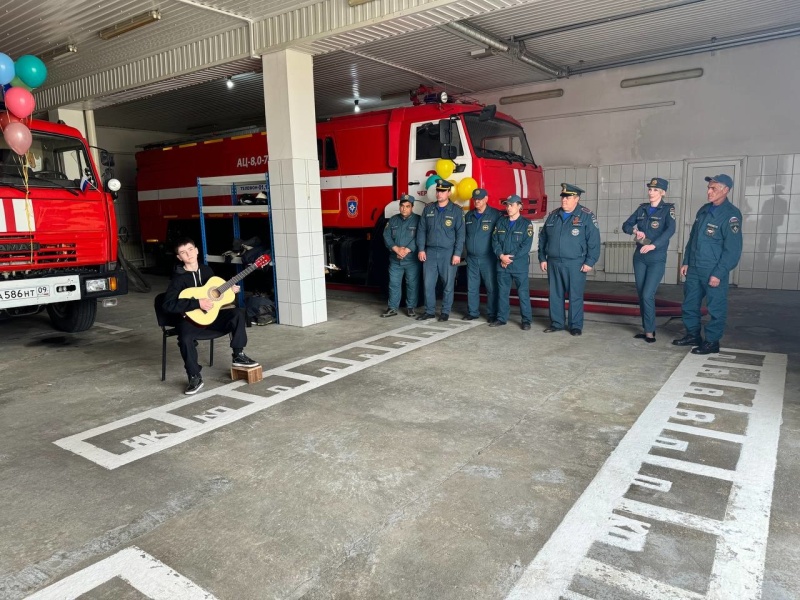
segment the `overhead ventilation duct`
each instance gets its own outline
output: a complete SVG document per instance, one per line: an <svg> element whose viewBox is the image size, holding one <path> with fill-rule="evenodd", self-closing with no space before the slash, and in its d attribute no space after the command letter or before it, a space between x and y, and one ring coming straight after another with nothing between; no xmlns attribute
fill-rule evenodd
<svg viewBox="0 0 800 600"><path fill-rule="evenodd" d="M495 51L507 54L527 65L539 71L556 78L568 77L569 73L567 69L550 63L528 52L522 43L508 43L462 21L456 21L440 26L443 28L488 47Z"/></svg>

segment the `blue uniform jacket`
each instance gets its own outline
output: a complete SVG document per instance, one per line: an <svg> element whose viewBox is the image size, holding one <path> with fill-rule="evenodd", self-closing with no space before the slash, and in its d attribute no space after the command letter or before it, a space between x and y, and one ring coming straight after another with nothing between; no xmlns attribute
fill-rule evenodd
<svg viewBox="0 0 800 600"><path fill-rule="evenodd" d="M386 224L383 234L384 242L390 253L393 246L406 247L415 255L417 251L416 237L420 218L419 215L412 213L409 217L404 219L400 214L393 215ZM393 252L390 257L397 259Z"/></svg>
<svg viewBox="0 0 800 600"><path fill-rule="evenodd" d="M531 250L533 238L533 225L527 218L520 216L513 223L508 216L502 216L496 223L492 236L492 248L494 253L498 258L503 254L513 255L513 261L507 268L514 272L523 272L527 273L530 262L529 254Z"/></svg>
<svg viewBox="0 0 800 600"><path fill-rule="evenodd" d="M465 220L466 244L467 255L480 257L493 256L492 241L492 237L495 225L502 215L500 211L491 207L487 207L480 219L476 210L472 210L465 214Z"/></svg>
<svg viewBox="0 0 800 600"><path fill-rule="evenodd" d="M549 214L539 234L538 259L542 262L554 259L569 260L579 260L592 268L600 257L600 237L599 228L595 215L589 209L578 204L570 216L565 222L562 218L562 209L556 209Z"/></svg>
<svg viewBox="0 0 800 600"><path fill-rule="evenodd" d="M639 254L639 249L648 242L640 243L636 251L636 256L665 260L670 239L676 230L674 203L667 203L662 200L651 215L649 211L651 207L649 202L640 204L634 213L623 223L622 228L626 234L633 234L634 226L645 235L650 244L654 245L655 249L644 255Z"/></svg>
<svg viewBox="0 0 800 600"><path fill-rule="evenodd" d="M437 202L432 202L425 207L421 216L421 221L417 231L417 241L418 251L426 251L430 249L436 249L447 250L454 256L462 254L465 240L463 209L449 200L443 211L439 211Z"/></svg>
<svg viewBox="0 0 800 600"><path fill-rule="evenodd" d="M707 203L698 210L685 250L682 264L712 271L710 275L724 280L732 269L738 264L742 251L741 212L727 198L712 213L709 209L713 204Z"/></svg>

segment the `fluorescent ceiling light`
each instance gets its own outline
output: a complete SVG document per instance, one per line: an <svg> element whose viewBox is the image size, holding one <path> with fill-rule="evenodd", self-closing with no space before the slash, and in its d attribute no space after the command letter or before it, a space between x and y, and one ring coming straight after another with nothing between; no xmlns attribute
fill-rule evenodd
<svg viewBox="0 0 800 600"><path fill-rule="evenodd" d="M228 89L232 89L234 87L234 83L232 80L232 76L231 78L230 76L226 78L226 85Z"/></svg>
<svg viewBox="0 0 800 600"><path fill-rule="evenodd" d="M58 59L72 54L77 53L78 49L76 45L72 44L67 44L39 54L38 57L45 62Z"/></svg>
<svg viewBox="0 0 800 600"><path fill-rule="evenodd" d="M360 108L359 103L359 99L355 99L354 102L354 111L355 113L359 113L361 109Z"/></svg>
<svg viewBox="0 0 800 600"><path fill-rule="evenodd" d="M99 33L99 37L104 40L108 40L143 26L159 21L161 17L160 11L156 10L152 10L126 20L101 30Z"/></svg>
<svg viewBox="0 0 800 600"><path fill-rule="evenodd" d="M701 77L704 72L702 68L692 69L639 77L622 80L620 84L621 88L627 88L661 83Z"/></svg>
<svg viewBox="0 0 800 600"><path fill-rule="evenodd" d="M502 105L527 102L531 101L556 98L562 97L564 93L564 89L559 88L555 89L511 96L501 97L498 102Z"/></svg>

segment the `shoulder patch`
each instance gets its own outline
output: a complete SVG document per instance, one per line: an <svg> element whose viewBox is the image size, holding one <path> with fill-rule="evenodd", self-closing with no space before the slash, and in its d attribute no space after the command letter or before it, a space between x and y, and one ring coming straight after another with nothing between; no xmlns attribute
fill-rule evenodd
<svg viewBox="0 0 800 600"><path fill-rule="evenodd" d="M729 223L730 230L733 234L737 234L741 231L741 226L740 222L738 218L734 216L730 218Z"/></svg>
<svg viewBox="0 0 800 600"><path fill-rule="evenodd" d="M676 215L675 208L674 204L670 204L669 207L669 213L670 217L674 220Z"/></svg>

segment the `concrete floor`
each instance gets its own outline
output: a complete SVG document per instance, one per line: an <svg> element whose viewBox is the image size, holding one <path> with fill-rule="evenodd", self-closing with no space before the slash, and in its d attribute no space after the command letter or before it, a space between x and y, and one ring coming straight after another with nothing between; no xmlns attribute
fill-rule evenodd
<svg viewBox="0 0 800 600"><path fill-rule="evenodd" d="M215 366L203 368L206 387L196 406L169 406L174 424L136 415L182 400L185 377L174 339L169 342L167 381L160 382L160 335L151 302L167 281L153 277L153 294L130 293L116 308L99 309L98 326L83 334L63 335L51 330L45 315L3 322L4 345L0 367L0 508L0 598L48 598L119 599L164 598L273 599L450 599L559 598L533 588L514 588L576 504L598 501L590 485L614 451L667 382L684 367L687 351L668 344L682 329L680 321L660 319L656 345L633 339L638 319L588 314L583 337L543 333L545 313L536 309L533 331L521 332L513 306L510 326L499 329L457 321L405 332L421 342L402 346L403 333L385 334L416 323L404 316L381 320L382 299L340 292L329 293L329 322L304 329L276 325L249 328L248 353L274 372L257 385L230 384L227 347L218 339ZM800 499L796 490L800 477L800 315L797 292L731 290L726 348L789 355L785 381L771 382L784 396L763 579L756 542L750 583L739 590L715 573L715 535L671 524L656 528L644 550L627 552L573 529L575 545L589 547L580 573L575 572L565 599L718 598L800 599ZM740 498L743 520L770 515L769 494L749 503L739 484L685 474L675 480L679 509L723 521ZM155 448L197 412L226 418L247 405L259 409L149 455L141 448ZM53 443L126 418L111 429L92 432L90 442L103 456L138 456L126 464L110 469ZM735 470L737 458L723 437L687 460ZM661 583L616 586L614 573L592 579L584 570L590 559ZM633 295L631 284L590 285L590 291ZM769 450L757 456L771 486ZM679 286L661 286L661 297L680 299ZM349 364L325 357L350 343L363 349L334 352ZM71 582L68 592L51 587L60 580ZM724 558L735 573L739 556ZM343 364L359 366L343 374ZM735 426L720 417L719 427Z"/></svg>

